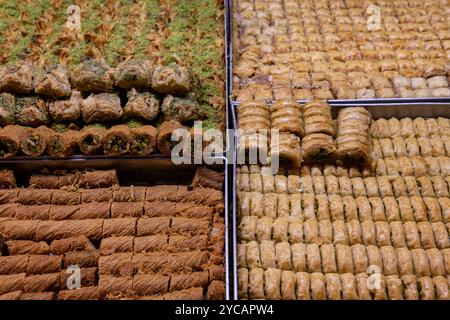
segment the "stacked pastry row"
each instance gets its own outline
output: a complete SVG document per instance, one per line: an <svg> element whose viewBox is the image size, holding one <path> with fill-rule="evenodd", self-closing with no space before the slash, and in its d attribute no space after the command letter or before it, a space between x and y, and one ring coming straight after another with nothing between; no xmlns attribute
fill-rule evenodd
<svg viewBox="0 0 450 320"><path fill-rule="evenodd" d="M233 44L235 61L234 74L234 94L237 100L259 98L272 100L289 98L302 99L357 99L407 97L450 97L447 61L450 48L450 38L446 14L449 4L437 1L410 1L404 0L392 2L378 1L316 1L276 0L260 1L234 0L233 5L234 16Z"/></svg>
<svg viewBox="0 0 450 320"><path fill-rule="evenodd" d="M65 187L65 189L14 188L1 190L0 219L0 236L5 247L0 258L0 299L205 299L223 299L225 294L224 243L223 195L221 191L208 188L171 185L151 187L107 187L88 189L77 189L78 184L76 174L63 176L74 184L68 189L62 176L33 175L29 182L35 187ZM73 266L80 270L81 288L73 288ZM208 178L204 174L198 173L193 185Z"/></svg>

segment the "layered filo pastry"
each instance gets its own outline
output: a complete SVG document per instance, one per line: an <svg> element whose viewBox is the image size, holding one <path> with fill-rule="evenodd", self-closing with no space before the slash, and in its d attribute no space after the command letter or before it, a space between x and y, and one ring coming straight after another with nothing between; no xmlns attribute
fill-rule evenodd
<svg viewBox="0 0 450 320"><path fill-rule="evenodd" d="M273 135L271 141L270 155L271 163L274 163L274 161L278 161L280 165L292 168L297 168L300 166L302 159L302 153L300 145L300 138L294 134L285 132L279 132L277 138Z"/></svg>
<svg viewBox="0 0 450 320"><path fill-rule="evenodd" d="M304 132L302 120L302 107L296 102L292 100L277 100L270 108L271 128L280 132L286 132L294 134L301 138L304 136Z"/></svg>

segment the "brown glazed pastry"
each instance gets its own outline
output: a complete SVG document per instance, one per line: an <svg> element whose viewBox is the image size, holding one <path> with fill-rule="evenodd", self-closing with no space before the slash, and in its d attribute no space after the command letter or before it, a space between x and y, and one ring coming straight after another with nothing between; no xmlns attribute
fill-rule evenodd
<svg viewBox="0 0 450 320"><path fill-rule="evenodd" d="M47 148L47 152L49 156L57 157L61 158L68 157L74 154L76 149L78 145L79 137L79 131L69 130L61 133L54 132L50 135L49 142Z"/></svg>
<svg viewBox="0 0 450 320"><path fill-rule="evenodd" d="M50 119L48 111L48 106L46 102L41 98L37 96L29 96L27 97L20 97L16 98L16 123L21 125L33 127L37 127L41 125L47 125Z"/></svg>
<svg viewBox="0 0 450 320"><path fill-rule="evenodd" d="M20 146L21 146L21 150L25 155L32 156L40 156L46 152L50 137L54 134L53 130L52 130L45 126L41 126L37 129L29 128L24 128L25 132L24 137L21 141Z"/></svg>
<svg viewBox="0 0 450 320"><path fill-rule="evenodd" d="M243 158L246 162L252 161L250 155L257 155L257 163L267 164L267 160L268 150L270 142L269 138L265 135L261 133L250 133L246 134L243 134L238 137L238 155L239 159Z"/></svg>
<svg viewBox="0 0 450 320"><path fill-rule="evenodd" d="M143 119L149 121L154 119L158 115L160 107L159 106L159 102L154 95L148 92L144 92L142 93L137 91L133 88L127 95L128 100L124 108L124 117L132 119L132 118L136 118Z"/></svg>
<svg viewBox="0 0 450 320"><path fill-rule="evenodd" d="M83 154L88 155L101 154L103 149L103 142L106 135L107 130L105 128L98 126L89 126L84 128L79 132L78 146L80 150Z"/></svg>
<svg viewBox="0 0 450 320"><path fill-rule="evenodd" d="M35 74L35 93L40 94L55 98L62 98L70 95L71 89L69 81L68 72L67 68L63 65L54 65L46 65L42 71Z"/></svg>
<svg viewBox="0 0 450 320"><path fill-rule="evenodd" d="M8 125L0 130L0 158L7 158L16 155L20 151L20 147L22 139L24 139L25 134L25 130L23 127L16 125Z"/></svg>
<svg viewBox="0 0 450 320"><path fill-rule="evenodd" d="M270 109L271 113L271 128L278 130L281 132L287 132L295 134L300 137L303 137L304 133L302 122L302 107L293 100L278 100L272 105Z"/></svg>
<svg viewBox="0 0 450 320"><path fill-rule="evenodd" d="M306 135L313 133L323 133L332 136L334 135L334 127L331 115L331 109L329 105L324 101L315 100L310 102L306 103L303 109L303 113L304 125Z"/></svg>
<svg viewBox="0 0 450 320"><path fill-rule="evenodd" d="M300 145L300 139L294 134L289 133L281 132L278 139L279 140L276 146L274 138L271 142L271 149L270 156L273 162L274 157L278 157L280 165L286 165L287 167L298 168L302 160L302 157Z"/></svg>
<svg viewBox="0 0 450 320"><path fill-rule="evenodd" d="M122 155L128 153L130 148L131 142L131 132L130 128L126 125L117 125L112 127L108 130L106 134L103 142L103 146L104 154L110 156L117 156Z"/></svg>
<svg viewBox="0 0 450 320"><path fill-rule="evenodd" d="M78 64L70 74L70 82L72 86L80 91L97 93L95 92L111 92L113 87L114 81L114 70L110 68L104 60L94 59L90 59Z"/></svg>
<svg viewBox="0 0 450 320"><path fill-rule="evenodd" d="M16 186L16 180L14 174L15 173L11 170L5 169L4 170L0 170L0 188L6 188L4 189L15 188Z"/></svg>
<svg viewBox="0 0 450 320"><path fill-rule="evenodd" d="M333 138L329 135L321 133L313 133L305 136L302 140L302 152L304 159L306 163L321 162L333 161L337 155L335 147L333 142Z"/></svg>
<svg viewBox="0 0 450 320"><path fill-rule="evenodd" d="M158 132L156 128L150 125L144 125L131 129L131 140L130 153L137 155L148 155L154 152L156 148Z"/></svg>
<svg viewBox="0 0 450 320"><path fill-rule="evenodd" d="M0 126L4 126L11 125L15 123L15 109L16 99L14 95L7 93L0 93Z"/></svg>
<svg viewBox="0 0 450 320"><path fill-rule="evenodd" d="M58 294L58 300L98 300L99 298L99 288L96 286L93 286L89 287L84 287L74 290L73 289L69 290L61 290Z"/></svg>
<svg viewBox="0 0 450 320"><path fill-rule="evenodd" d="M248 130L251 133L258 133L259 130L270 130L270 112L269 108L264 101L244 101L237 107L238 121L238 128L241 129L246 134Z"/></svg>
<svg viewBox="0 0 450 320"><path fill-rule="evenodd" d="M191 81L189 73L186 68L175 63L165 66L161 65L155 68L152 78L152 88L159 93L184 96L188 93L191 87Z"/></svg>
<svg viewBox="0 0 450 320"><path fill-rule="evenodd" d="M0 92L6 92L22 94L29 94L33 89L33 66L29 63L24 62L20 62L14 65L1 66L0 70Z"/></svg>
<svg viewBox="0 0 450 320"><path fill-rule="evenodd" d="M82 101L81 105L81 109L82 119L84 123L92 123L109 121L118 119L122 117L123 111L120 102L120 97L116 94L102 93L96 95L92 94L87 98Z"/></svg>
<svg viewBox="0 0 450 320"><path fill-rule="evenodd" d="M92 171L86 171L82 173L78 183L79 187L86 188L107 188L118 184L118 178L116 170L96 170Z"/></svg>
<svg viewBox="0 0 450 320"><path fill-rule="evenodd" d="M150 61L146 60L130 59L132 60L127 60L121 63L114 69L114 73L115 85L119 87L124 89L141 88L150 88L151 84L153 71L153 67Z"/></svg>
<svg viewBox="0 0 450 320"><path fill-rule="evenodd" d="M197 168L196 173L192 181L192 185L196 187L201 187L212 188L218 190L222 190L224 181L224 173L220 173L210 169L204 167L201 167Z"/></svg>
<svg viewBox="0 0 450 320"><path fill-rule="evenodd" d="M69 99L65 100L57 100L49 102L49 112L51 117L53 121L58 122L65 122L76 121L80 118L81 112L81 105L82 97L80 91L73 91Z"/></svg>
<svg viewBox="0 0 450 320"><path fill-rule="evenodd" d="M175 130L185 128L179 122L172 120L161 123L159 130L157 140L157 147L160 152L165 156L170 156L173 147L179 143L178 141L171 141L172 134Z"/></svg>

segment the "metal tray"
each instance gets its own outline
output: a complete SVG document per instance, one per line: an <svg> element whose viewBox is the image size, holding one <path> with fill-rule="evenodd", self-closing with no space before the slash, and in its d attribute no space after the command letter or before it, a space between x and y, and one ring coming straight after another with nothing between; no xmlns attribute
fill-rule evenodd
<svg viewBox="0 0 450 320"><path fill-rule="evenodd" d="M429 104L399 104L395 105L389 104L363 105L372 115L373 119L396 117L400 119L406 117L416 118L419 117L428 118L433 117L443 117L450 118L450 103L441 105ZM237 255L236 257L238 239L237 228L237 202L236 187L235 183L237 166L235 161L233 161L233 168L228 170L233 174L232 185L229 192L232 193L228 196L233 200L230 210L232 211L232 237L230 238L233 244L231 249L232 255L232 278L236 280L233 283L233 290L232 299L238 300L237 267ZM332 105L332 109L333 117L336 117L339 109L343 105ZM237 116L235 108L237 104L233 104L233 110L234 122ZM234 160L236 156L236 151L234 154ZM346 105L349 106L356 106L354 105Z"/></svg>

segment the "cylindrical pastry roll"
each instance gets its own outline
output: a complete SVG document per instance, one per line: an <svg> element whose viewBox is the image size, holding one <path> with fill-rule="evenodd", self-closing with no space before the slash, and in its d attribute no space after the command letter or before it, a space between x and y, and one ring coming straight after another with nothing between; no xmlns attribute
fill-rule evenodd
<svg viewBox="0 0 450 320"><path fill-rule="evenodd" d="M130 153L138 155L148 155L154 152L155 148L156 149L158 130L152 126L148 125L145 125L137 127L131 129L131 138Z"/></svg>
<svg viewBox="0 0 450 320"><path fill-rule="evenodd" d="M400 215L399 210L397 203L397 202L394 197L384 197L383 200L386 216L388 222L397 221L401 220L400 219Z"/></svg>
<svg viewBox="0 0 450 320"><path fill-rule="evenodd" d="M435 241L437 246L437 248L442 249L449 248L450 246L450 240L448 236L448 232L445 227L445 225L441 222L434 222L436 223L431 223Z"/></svg>
<svg viewBox="0 0 450 320"><path fill-rule="evenodd" d="M310 274L310 285L311 299L314 300L326 300L327 298L326 289L325 278L323 274L321 273L315 272Z"/></svg>
<svg viewBox="0 0 450 320"><path fill-rule="evenodd" d="M305 243L310 244L314 243L315 244L320 244L319 234L318 223L315 219L308 219L303 223L304 231L304 239Z"/></svg>
<svg viewBox="0 0 450 320"><path fill-rule="evenodd" d="M332 244L333 236L333 226L330 220L323 220L319 221L319 238L321 239L321 243L324 244Z"/></svg>
<svg viewBox="0 0 450 320"><path fill-rule="evenodd" d="M369 221L367 220L372 220L371 209L370 203L367 198L368 197L358 197L357 196L356 201L358 212L359 221L362 222Z"/></svg>
<svg viewBox="0 0 450 320"><path fill-rule="evenodd" d="M437 198L440 205L442 214L443 222L448 223L450 222L450 199L445 197Z"/></svg>
<svg viewBox="0 0 450 320"><path fill-rule="evenodd" d="M281 165L285 165L290 168L298 168L302 160L302 151L300 147L300 139L293 134L285 133L279 133L278 139L276 139L272 136L271 142L271 146L270 155L273 163L275 158L278 158L278 160ZM278 140L278 143L275 141Z"/></svg>
<svg viewBox="0 0 450 320"><path fill-rule="evenodd" d="M355 274L356 273L367 272L368 264L368 263L365 246L360 244L356 244L352 246L351 245L352 256L354 267Z"/></svg>
<svg viewBox="0 0 450 320"><path fill-rule="evenodd" d="M302 176L300 179L302 193L309 194L313 194L314 192L312 178L309 174L308 176Z"/></svg>
<svg viewBox="0 0 450 320"><path fill-rule="evenodd" d="M278 100L272 105L270 109L271 113L271 122L272 128L279 130L281 132L288 132L293 133L300 137L302 137L304 134L301 118L302 114L301 106L294 101L284 100Z"/></svg>
<svg viewBox="0 0 450 320"><path fill-rule="evenodd" d="M377 180L379 192L381 197L393 196L393 192L391 184L387 176L380 176L375 180Z"/></svg>
<svg viewBox="0 0 450 320"><path fill-rule="evenodd" d="M296 298L296 277L294 272L292 271L282 271L281 278L281 299L284 300L295 300Z"/></svg>
<svg viewBox="0 0 450 320"><path fill-rule="evenodd" d="M47 149L51 135L53 134L53 130L45 126L41 126L35 129L31 128L25 128L23 136L20 142L20 149L25 155L32 156L39 156L45 153Z"/></svg>
<svg viewBox="0 0 450 320"><path fill-rule="evenodd" d="M309 300L311 299L310 290L310 274L305 272L297 272L296 275L296 296L297 300Z"/></svg>
<svg viewBox="0 0 450 320"><path fill-rule="evenodd" d="M334 221L342 220L343 221L345 220L344 216L344 212L343 203L341 197L337 195L331 195L329 196L328 196L330 207L331 220Z"/></svg>
<svg viewBox="0 0 450 320"><path fill-rule="evenodd" d="M101 154L103 149L103 145L104 139L106 135L106 129L100 126L89 126L83 128L80 132L78 139L78 145L80 150L83 154L88 155Z"/></svg>
<svg viewBox="0 0 450 320"><path fill-rule="evenodd" d="M183 127L179 122L172 120L162 123L159 129L159 130L157 138L157 147L160 152L165 156L169 156L171 153L172 148L177 144L177 142L171 140L172 134L175 130L183 128Z"/></svg>
<svg viewBox="0 0 450 320"><path fill-rule="evenodd" d="M407 190L403 177L396 177L392 182L392 187L394 194L395 197L397 198L408 195Z"/></svg>
<svg viewBox="0 0 450 320"><path fill-rule="evenodd" d="M316 244L309 244L307 245L306 246L306 250L307 266L308 272L321 272L321 258L319 246Z"/></svg>
<svg viewBox="0 0 450 320"><path fill-rule="evenodd" d="M274 219L277 217L277 194L273 193L269 193L262 195L263 194L258 194L262 197L262 204L263 208L260 209L264 212L262 212L263 215ZM254 212L254 211L251 207L251 213L253 216ZM253 201L251 201L252 205ZM259 199L259 197L256 198Z"/></svg>
<svg viewBox="0 0 450 320"><path fill-rule="evenodd" d="M348 245L348 238L346 226L344 221L340 220L339 220L332 222L333 228L333 244L344 244Z"/></svg>
<svg viewBox="0 0 450 320"><path fill-rule="evenodd" d="M245 241L251 241L255 240L257 221L257 217L251 216L243 216L239 225L239 231L240 239L241 239Z"/></svg>
<svg viewBox="0 0 450 320"><path fill-rule="evenodd" d="M421 243L420 239L418 226L417 223L408 221L403 224L405 230L406 242L408 248L410 249L414 249L421 248Z"/></svg>
<svg viewBox="0 0 450 320"><path fill-rule="evenodd" d="M443 176L442 174L442 176L438 174L439 175L432 176L431 178L433 185L434 190L436 197L449 197L448 187L447 187L449 180L448 178L444 179ZM446 182L445 180L447 180L447 184Z"/></svg>
<svg viewBox="0 0 450 320"><path fill-rule="evenodd" d="M391 138L386 138L388 139L380 139L379 142L383 153L383 157L386 158L396 157L395 156L394 149Z"/></svg>
<svg viewBox="0 0 450 320"><path fill-rule="evenodd" d="M320 162L333 161L336 157L336 150L333 143L333 138L329 135L321 133L313 133L305 136L302 140L302 151L305 162Z"/></svg>
<svg viewBox="0 0 450 320"><path fill-rule="evenodd" d="M414 267L411 252L406 248L398 248L394 251L396 251L396 255L397 257L399 274L401 275L405 275L414 274Z"/></svg>
<svg viewBox="0 0 450 320"><path fill-rule="evenodd" d="M0 223L0 232L5 239L16 240L33 240L35 236L37 227L40 221L36 220L21 220L23 221L12 220L9 218L5 218L5 220Z"/></svg>
<svg viewBox="0 0 450 320"><path fill-rule="evenodd" d="M354 219L346 223L349 245L357 244L362 242L362 232L360 222L356 219Z"/></svg>
<svg viewBox="0 0 450 320"><path fill-rule="evenodd" d="M329 105L324 101L311 101L305 105L303 111L305 131L306 134L319 133L323 133L332 136L334 133L334 129L332 121L331 113L331 109Z"/></svg>
<svg viewBox="0 0 450 320"><path fill-rule="evenodd" d="M372 297L368 287L368 277L367 273L359 273L355 275L355 277L358 295L359 300L372 300Z"/></svg>
<svg viewBox="0 0 450 320"><path fill-rule="evenodd" d="M411 222L415 221L413 212L411 204L409 197L404 196L400 196L402 197L397 198L397 200L399 207L399 211L401 216L401 220L405 222Z"/></svg>
<svg viewBox="0 0 450 320"><path fill-rule="evenodd" d="M310 220L308 219L316 220L315 209L315 199L314 194L303 194L302 197L302 203L304 216L305 220Z"/></svg>
<svg viewBox="0 0 450 320"><path fill-rule="evenodd" d="M125 125L118 125L110 128L107 132L104 139L103 144L103 148L105 155L115 156L124 154L128 153L130 148L131 142L131 132L129 127Z"/></svg>
<svg viewBox="0 0 450 320"><path fill-rule="evenodd" d="M275 245L276 256L277 260L277 267L282 270L292 270L291 255L291 251L289 243L285 242L280 242Z"/></svg>
<svg viewBox="0 0 450 320"><path fill-rule="evenodd" d="M353 196L348 196L342 198L344 206L344 214L347 222L348 221L358 219L358 211L356 202Z"/></svg>
<svg viewBox="0 0 450 320"><path fill-rule="evenodd" d="M419 277L417 280L417 284L419 291L421 300L434 300L435 298L435 293L433 280L429 277L427 276L423 276L425 277Z"/></svg>
<svg viewBox="0 0 450 320"><path fill-rule="evenodd" d="M424 176L417 178L417 183L420 189L421 195L424 197L434 197L435 195L432 182L431 181L428 177Z"/></svg>
<svg viewBox="0 0 450 320"><path fill-rule="evenodd" d="M262 192L262 177L260 173L250 173L249 177L250 187L250 191L255 192Z"/></svg>
<svg viewBox="0 0 450 320"><path fill-rule="evenodd" d="M342 299L345 300L358 300L357 285L356 279L354 275L350 273L346 273L344 274L339 274L340 278L342 287Z"/></svg>
<svg viewBox="0 0 450 320"><path fill-rule="evenodd" d="M430 271L432 276L436 276L445 275L445 269L443 257L439 250L435 248L433 248L426 250L426 251L430 267Z"/></svg>
<svg viewBox="0 0 450 320"><path fill-rule="evenodd" d="M17 205L15 212L15 216L14 217L18 220L48 220L49 218L50 205L31 205L27 206L21 205Z"/></svg>
<svg viewBox="0 0 450 320"><path fill-rule="evenodd" d="M340 273L346 273L348 272L353 273L354 270L353 267L352 251L348 245L337 244L335 247L336 251L336 259L338 271Z"/></svg>
<svg viewBox="0 0 450 320"><path fill-rule="evenodd" d="M361 223L362 239L363 243L367 246L368 245L375 245L377 237L376 236L376 231L375 224L370 220L368 220Z"/></svg>
<svg viewBox="0 0 450 320"><path fill-rule="evenodd" d="M297 221L292 221L289 223L288 230L288 237L289 243L293 244L294 243L299 243L304 241L303 229L303 225L301 222ZM320 230L319 233L320 235Z"/></svg>
<svg viewBox="0 0 450 320"><path fill-rule="evenodd" d="M423 222L428 220L427 215L427 213L425 205L422 199L422 197L418 196L411 196L410 199L411 204L413 209L413 213L416 221L419 222Z"/></svg>
<svg viewBox="0 0 450 320"><path fill-rule="evenodd" d="M281 194L277 194L277 216L280 217L288 217L290 213L290 199L288 194L283 194L285 193Z"/></svg>
<svg viewBox="0 0 450 320"><path fill-rule="evenodd" d="M289 194L290 194L301 193L300 178L298 175L289 175L287 178L287 190ZM269 184L267 184L267 188L262 188L266 191L263 192L273 192L274 188L273 181L273 176L268 174L266 178L263 174L263 182L264 182L264 178L272 182ZM264 187L264 183L263 184Z"/></svg>
<svg viewBox="0 0 450 320"><path fill-rule="evenodd" d="M419 300L419 293L417 285L418 284L417 279L418 278L414 275L408 274L410 275L404 275L400 278L403 284L404 289L403 293L406 300Z"/></svg>
<svg viewBox="0 0 450 320"><path fill-rule="evenodd" d="M395 250L393 247L389 246L384 246L380 248L382 258L383 268L383 274L386 275L397 275L398 273L398 263Z"/></svg>
<svg viewBox="0 0 450 320"><path fill-rule="evenodd" d="M246 265L250 268L257 268L261 267L260 252L259 246L257 242L255 241L249 241L251 242L247 242L246 247L247 245L246 252Z"/></svg>
<svg viewBox="0 0 450 320"><path fill-rule="evenodd" d="M448 280L446 279L442 276L438 276L433 278L433 281L435 289L436 298L439 300L448 300L450 299L450 295L448 283Z"/></svg>
<svg viewBox="0 0 450 320"><path fill-rule="evenodd" d="M396 157L404 157L408 156L406 147L406 143L403 137L397 137L392 140L393 150Z"/></svg>
<svg viewBox="0 0 450 320"><path fill-rule="evenodd" d="M247 249L246 243L238 243L237 246L237 251L236 256L237 266L240 267L247 267L246 258L246 247Z"/></svg>
<svg viewBox="0 0 450 320"><path fill-rule="evenodd" d="M54 205L77 205L81 203L81 193L77 191L55 190L52 192L52 196L51 203Z"/></svg>
<svg viewBox="0 0 450 320"><path fill-rule="evenodd" d="M430 267L426 253L424 249L415 249L411 250L415 272L415 273L418 277L429 276L431 275Z"/></svg>
<svg viewBox="0 0 450 320"><path fill-rule="evenodd" d="M322 195L326 194L325 185L325 181L324 177L320 175L321 176L314 176L312 177L314 190L316 195Z"/></svg>
<svg viewBox="0 0 450 320"><path fill-rule="evenodd" d="M287 242L288 240L288 225L289 223L287 217L282 217L284 218L278 218L273 222L272 229L272 235L273 239L277 242Z"/></svg>
<svg viewBox="0 0 450 320"><path fill-rule="evenodd" d="M366 196L366 192L364 182L361 177L355 177L351 179L351 180L353 192L354 197L358 197L362 196L364 197Z"/></svg>
<svg viewBox="0 0 450 320"><path fill-rule="evenodd" d="M394 221L389 224L390 230L390 236L393 247L396 248L406 247L406 244L405 231L403 227L402 222L398 221Z"/></svg>
<svg viewBox="0 0 450 320"><path fill-rule="evenodd" d="M264 286L264 270L260 268L253 268L249 270L249 286L248 295L249 299L265 299Z"/></svg>
<svg viewBox="0 0 450 320"><path fill-rule="evenodd" d="M398 276L396 275L390 275L385 277L386 285L387 292L389 300L403 300L403 286L402 282Z"/></svg>
<svg viewBox="0 0 450 320"><path fill-rule="evenodd" d="M391 246L390 234L390 230L389 225L387 222L383 221L377 221L376 223L375 221L375 226L377 238L377 243L378 247L387 246Z"/></svg>
<svg viewBox="0 0 450 320"><path fill-rule="evenodd" d="M13 172L14 171L5 169L6 170L0 170L0 188L8 189L17 187L16 186L16 180Z"/></svg>
<svg viewBox="0 0 450 320"><path fill-rule="evenodd" d="M261 264L264 269L272 268L276 268L276 260L275 243L272 241L269 241L265 240L261 242L260 246Z"/></svg>
<svg viewBox="0 0 450 320"><path fill-rule="evenodd" d="M444 249L442 249L441 252L442 255L444 260L445 270L446 268L446 273L449 274L450 272L450 249L448 248Z"/></svg>
<svg viewBox="0 0 450 320"><path fill-rule="evenodd" d="M70 130L61 133L55 132L51 134L48 140L47 152L49 156L64 158L62 157L67 157L73 154L78 145L79 140L78 136L80 131Z"/></svg>
<svg viewBox="0 0 450 320"><path fill-rule="evenodd" d="M293 268L296 272L302 272L307 270L306 248L306 245L303 243L298 243L291 245L292 260Z"/></svg>
<svg viewBox="0 0 450 320"><path fill-rule="evenodd" d="M54 273L38 275L28 276L25 280L23 288L24 292L42 292L55 291L59 291L60 285L60 272Z"/></svg>
<svg viewBox="0 0 450 320"><path fill-rule="evenodd" d="M322 271L325 273L333 273L337 272L336 260L335 257L334 246L330 244L326 245L322 245L320 248L321 253Z"/></svg>
<svg viewBox="0 0 450 320"><path fill-rule="evenodd" d="M386 221L386 218L384 210L384 205L381 198L375 197L369 198L369 199L372 209L372 217L373 221Z"/></svg>
<svg viewBox="0 0 450 320"><path fill-rule="evenodd" d="M247 268L240 268L237 270L238 280L238 295L239 299L244 299L244 300L248 299L249 276L249 273Z"/></svg>
<svg viewBox="0 0 450 320"><path fill-rule="evenodd" d="M342 176L338 178L339 182L340 194L342 197L352 196L353 194L351 179L346 176Z"/></svg>
<svg viewBox="0 0 450 320"><path fill-rule="evenodd" d="M420 236L422 248L427 249L436 247L436 244L435 244L433 231L430 223L428 222L419 222L418 225L417 223Z"/></svg>
<svg viewBox="0 0 450 320"><path fill-rule="evenodd" d="M262 217L256 221L256 239L259 241L267 240L271 240L272 238L272 227L273 221L271 218L267 217ZM250 233L247 231L241 230L240 233L241 238L246 241L250 241L255 239L250 238L252 237L251 232ZM243 222L245 217L243 217L241 221L241 223ZM245 233L245 238L242 238L243 233L244 235ZM249 239L251 240L246 240Z"/></svg>
<svg viewBox="0 0 450 320"><path fill-rule="evenodd" d="M364 178L364 181L366 189L367 197L378 197L379 195L378 184L375 178L373 177L368 177Z"/></svg>
<svg viewBox="0 0 450 320"><path fill-rule="evenodd" d="M287 179L285 175L275 175L275 192L280 194L281 193L287 193Z"/></svg>
<svg viewBox="0 0 450 320"><path fill-rule="evenodd" d="M341 295L342 287L340 279L339 274L335 273L327 273L329 274L325 274L326 287L327 291L327 296L328 300L341 300Z"/></svg>
<svg viewBox="0 0 450 320"><path fill-rule="evenodd" d="M280 300L281 298L281 275L282 271L278 269L270 268L264 271L264 289L265 297L266 299L275 300Z"/></svg>
<svg viewBox="0 0 450 320"><path fill-rule="evenodd" d="M339 181L337 177L335 176L325 176L325 180L327 193L329 195L334 195L339 194Z"/></svg>

